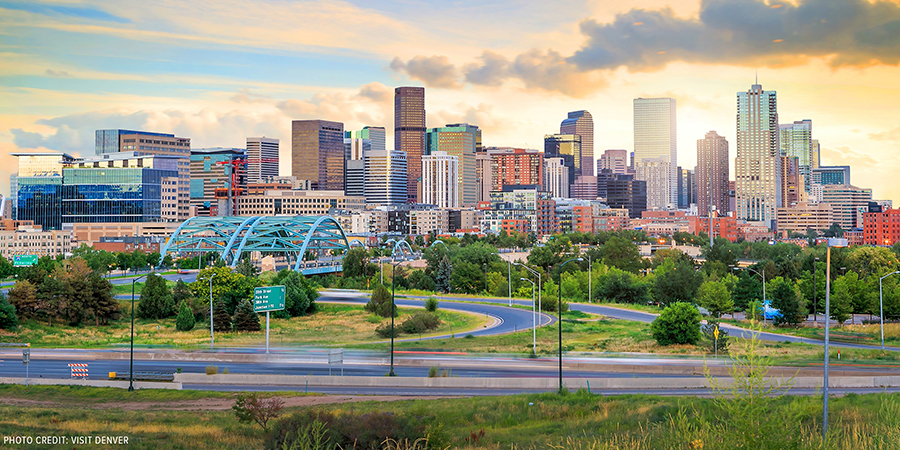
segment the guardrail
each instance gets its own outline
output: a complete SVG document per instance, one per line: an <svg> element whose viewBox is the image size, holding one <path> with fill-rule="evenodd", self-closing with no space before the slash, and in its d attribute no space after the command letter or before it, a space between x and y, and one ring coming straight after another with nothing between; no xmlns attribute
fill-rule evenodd
<svg viewBox="0 0 900 450"><path fill-rule="evenodd" d="M146 381L174 381L174 373L156 372L134 372L133 380ZM118 379L119 380L127 380L132 379L127 372L122 373L116 372L109 372L109 378L112 380Z"/></svg>

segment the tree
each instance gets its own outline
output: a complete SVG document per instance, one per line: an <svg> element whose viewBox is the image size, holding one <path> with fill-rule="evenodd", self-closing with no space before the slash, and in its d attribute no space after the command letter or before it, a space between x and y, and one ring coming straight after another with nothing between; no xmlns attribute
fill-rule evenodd
<svg viewBox="0 0 900 450"><path fill-rule="evenodd" d="M254 310L249 300L244 300L238 307L235 313L233 321L234 329L236 331L260 331L260 322L258 314Z"/></svg>
<svg viewBox="0 0 900 450"><path fill-rule="evenodd" d="M231 268L221 267L207 267L200 271L196 280L189 285L191 291L196 298L201 299L208 302L210 295L210 277L212 277L212 298L218 298L224 293L230 291L242 291L246 294L246 298L252 298L253 288L256 288L256 280L247 278L243 275L232 272Z"/></svg>
<svg viewBox="0 0 900 450"><path fill-rule="evenodd" d="M146 278L146 282L140 296L140 301L137 307L137 316L148 319L162 319L170 317L175 314L175 302L171 291L166 284L165 279L160 276L151 273Z"/></svg>
<svg viewBox="0 0 900 450"><path fill-rule="evenodd" d="M245 257L240 260L235 268L235 272L244 276L248 278L254 278L258 276L260 272L260 270L250 259Z"/></svg>
<svg viewBox="0 0 900 450"><path fill-rule="evenodd" d="M0 291L0 328L5 329L14 329L18 324L18 320L15 307L12 305L4 294Z"/></svg>
<svg viewBox="0 0 900 450"><path fill-rule="evenodd" d="M696 344L699 340L701 336L700 326L701 316L697 308L690 304L685 302L677 302L672 305L665 308L661 314L652 322L651 327L653 336L657 341L659 345L686 344Z"/></svg>
<svg viewBox="0 0 900 450"><path fill-rule="evenodd" d="M180 304L185 301L191 298L191 293L188 285L184 283L182 279L178 279L172 291L173 299L176 304Z"/></svg>
<svg viewBox="0 0 900 450"><path fill-rule="evenodd" d="M13 266L11 262L4 257L0 256L0 278L5 278L10 276L16 273L17 269Z"/></svg>
<svg viewBox="0 0 900 450"><path fill-rule="evenodd" d="M703 281L703 276L693 268L693 266L684 262L680 262L676 265L672 260L668 260L654 272L655 275L652 292L655 300L666 305L677 302L693 302L697 294L699 288Z"/></svg>
<svg viewBox="0 0 900 450"><path fill-rule="evenodd" d="M16 281L14 286L9 291L9 301L23 318L34 318L38 316L43 308L43 305L38 301L36 286L26 279Z"/></svg>
<svg viewBox="0 0 900 450"><path fill-rule="evenodd" d="M101 275L100 272L94 271L89 277L89 283L92 293L92 305L97 325L106 325L109 321L118 319L121 315L118 302L114 297L112 293L112 283Z"/></svg>
<svg viewBox="0 0 900 450"><path fill-rule="evenodd" d="M365 277L365 268L368 263L368 252L363 247L354 247L347 252L343 259L343 275L346 277Z"/></svg>
<svg viewBox="0 0 900 450"><path fill-rule="evenodd" d="M603 246L602 254L604 263L606 264L629 272L636 273L644 267L644 262L640 255L638 247L635 243L618 236L614 236L607 241Z"/></svg>
<svg viewBox="0 0 900 450"><path fill-rule="evenodd" d="M835 221L823 234L824 237L829 237L831 238L838 237L838 238L843 236L844 231L840 225Z"/></svg>
<svg viewBox="0 0 900 450"><path fill-rule="evenodd" d="M435 281L436 288L441 292L445 293L450 292L451 284L451 278L453 274L453 267L448 257L445 255L438 265Z"/></svg>
<svg viewBox="0 0 900 450"><path fill-rule="evenodd" d="M646 304L651 300L649 290L649 286L628 272L613 268L609 270L609 274L606 280L599 289L599 296L602 301L617 303L623 303Z"/></svg>
<svg viewBox="0 0 900 450"><path fill-rule="evenodd" d="M840 325L850 318L856 292L855 286L855 282L850 280L847 276L843 276L835 280L833 290L834 292L830 299L830 318L834 320Z"/></svg>
<svg viewBox="0 0 900 450"><path fill-rule="evenodd" d="M219 300L214 303L213 314L213 327L215 331L224 332L232 331L232 318L228 313L222 300Z"/></svg>
<svg viewBox="0 0 900 450"><path fill-rule="evenodd" d="M483 270L483 267L466 261L458 261L453 264L453 270L450 278L451 282L451 288L452 292L472 294L478 293L485 288L486 278L486 274Z"/></svg>
<svg viewBox="0 0 900 450"><path fill-rule="evenodd" d="M854 272L859 274L861 278L865 278L873 274L886 272L896 270L897 265L896 256L888 248L880 247L858 246L853 248L847 259L848 267L848 272Z"/></svg>
<svg viewBox="0 0 900 450"><path fill-rule="evenodd" d="M318 293L303 276L298 273L291 270L286 269L278 273L280 274L273 281L273 285L283 284L285 287L285 310L278 317L295 317L305 315L315 311L315 301L318 297Z"/></svg>
<svg viewBox="0 0 900 450"><path fill-rule="evenodd" d="M722 281L707 281L700 286L697 296L697 304L709 310L711 316L718 318L723 314L734 312L734 303L726 283Z"/></svg>
<svg viewBox="0 0 900 450"><path fill-rule="evenodd" d="M193 329L195 325L195 321L193 313L186 301L181 301L179 304L178 313L176 317L176 330L181 331L189 331Z"/></svg>
<svg viewBox="0 0 900 450"><path fill-rule="evenodd" d="M774 281L771 295L772 299L772 307L779 310L781 316L775 316L774 321L775 325L796 325L802 322L805 318L805 308L801 307L800 296L793 283L778 276Z"/></svg>
<svg viewBox="0 0 900 450"><path fill-rule="evenodd" d="M271 420L279 416L284 403L279 397L262 398L255 393L244 395L238 395L232 409L240 423L246 423L255 422L267 432L267 423Z"/></svg>
<svg viewBox="0 0 900 450"><path fill-rule="evenodd" d="M383 317L390 317L392 308L392 296L390 291L382 284L379 284L372 293L369 300L365 306L365 310Z"/></svg>
<svg viewBox="0 0 900 450"><path fill-rule="evenodd" d="M741 271L738 275L734 289L734 297L736 307L746 310L751 302L756 301L761 301L762 293L762 283L760 277L748 271Z"/></svg>

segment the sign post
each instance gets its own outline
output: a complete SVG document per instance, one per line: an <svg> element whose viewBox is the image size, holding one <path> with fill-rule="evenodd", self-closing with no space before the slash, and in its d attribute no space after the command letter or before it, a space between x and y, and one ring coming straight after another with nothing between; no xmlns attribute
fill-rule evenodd
<svg viewBox="0 0 900 450"><path fill-rule="evenodd" d="M715 337L714 343L715 355L715 359L717 359L717 353L718 347L717 343L719 335L719 329L718 324L714 330L714 339Z"/></svg>
<svg viewBox="0 0 900 450"><path fill-rule="evenodd" d="M30 348L24 348L23 351L23 363L26 367L26 388L28 385L29 375L30 353Z"/></svg>
<svg viewBox="0 0 900 450"><path fill-rule="evenodd" d="M254 288L254 312L266 312L266 355L269 351L270 312L285 309L285 286L270 286Z"/></svg>

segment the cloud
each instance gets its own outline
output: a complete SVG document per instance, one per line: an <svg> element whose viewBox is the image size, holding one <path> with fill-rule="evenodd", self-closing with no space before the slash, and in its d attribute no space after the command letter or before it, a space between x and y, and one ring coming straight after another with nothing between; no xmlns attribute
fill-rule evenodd
<svg viewBox="0 0 900 450"><path fill-rule="evenodd" d="M879 169L885 161L878 162L868 154L855 151L850 146L839 146L832 148L822 148L823 159L827 160L830 165L851 165L855 167L867 167L871 169Z"/></svg>
<svg viewBox="0 0 900 450"><path fill-rule="evenodd" d="M345 127L361 125L390 126L393 116L392 89L380 83L374 82L361 87L359 91L353 94L341 93L320 93L308 99L290 99L278 102L274 105L291 120L320 119L345 122Z"/></svg>
<svg viewBox="0 0 900 450"><path fill-rule="evenodd" d="M869 134L869 138L873 140L880 141L891 141L900 142L900 127L879 133L873 133Z"/></svg>
<svg viewBox="0 0 900 450"><path fill-rule="evenodd" d="M396 72L404 72L411 78L421 81L430 87L449 88L459 88L460 85L457 80L458 74L457 68L451 64L446 56L417 56L405 62L398 58L394 58L390 64L390 68Z"/></svg>
<svg viewBox="0 0 900 450"><path fill-rule="evenodd" d="M501 85L504 78L508 77L509 69L509 62L504 56L490 51L485 51L481 56L477 58L480 62L465 65L463 69L465 73L465 80L471 84L490 86L496 87Z"/></svg>
<svg viewBox="0 0 900 450"><path fill-rule="evenodd" d="M44 73L48 76L55 77L68 78L72 77L72 75L65 71L56 71L51 69L47 69Z"/></svg>
<svg viewBox="0 0 900 450"><path fill-rule="evenodd" d="M581 23L581 30L589 39L569 60L584 70L627 68L631 71L658 70L675 61L735 64L745 66L803 64L808 57L827 57L833 67L848 66L864 67L879 64L897 64L900 60L900 5L888 1L846 0L801 0L796 3L752 0L703 0L698 18L678 18L670 8L655 10L635 9L617 16L614 22L603 24L591 19Z"/></svg>

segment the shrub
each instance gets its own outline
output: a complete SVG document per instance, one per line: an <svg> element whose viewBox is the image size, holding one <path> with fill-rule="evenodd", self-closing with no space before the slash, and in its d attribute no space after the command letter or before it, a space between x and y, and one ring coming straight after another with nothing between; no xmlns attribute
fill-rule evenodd
<svg viewBox="0 0 900 450"><path fill-rule="evenodd" d="M684 344L696 344L700 338L700 327L701 317L699 312L696 307L688 303L682 302L678 302L665 308L661 314L652 322L651 327L653 336L660 345Z"/></svg>
<svg viewBox="0 0 900 450"><path fill-rule="evenodd" d="M706 325L701 326L704 340L709 352L714 353L716 352L716 347L718 347L718 353L722 354L727 353L729 342L728 333L727 329L719 327L719 336L717 340L714 334L715 330L719 325L718 321L714 319L708 319Z"/></svg>
<svg viewBox="0 0 900 450"><path fill-rule="evenodd" d="M419 313L406 319L400 326L401 331L408 334L413 334L422 333L436 328L442 323L436 314L429 312L424 313Z"/></svg>
<svg viewBox="0 0 900 450"><path fill-rule="evenodd" d="M438 300L433 297L429 297L425 302L425 309L429 312L436 312L438 308Z"/></svg>
<svg viewBox="0 0 900 450"><path fill-rule="evenodd" d="M386 338L391 338L391 323L384 323L375 328L375 333L381 337ZM394 327L394 337L398 336L401 330L397 327Z"/></svg>
<svg viewBox="0 0 900 450"><path fill-rule="evenodd" d="M324 425L320 428L328 430L330 442L339 448L366 450L380 450L384 442L388 440L412 442L425 434L425 427L420 421L404 415L396 415L390 412L370 413L358 415L349 412L337 415L324 411L307 409L283 418L274 423L264 442L264 450L278 450L294 447L296 441L297 448L303 448L300 443L312 430L310 426L317 422ZM324 436L320 436L324 442Z"/></svg>
<svg viewBox="0 0 900 450"><path fill-rule="evenodd" d="M181 301L176 319L176 330L181 331L189 331L193 329L195 325L195 319L190 307L188 306L186 301Z"/></svg>
<svg viewBox="0 0 900 450"><path fill-rule="evenodd" d="M434 378L438 376L439 372L439 367L437 366L431 366L429 369L428 373L428 377L430 378Z"/></svg>
<svg viewBox="0 0 900 450"><path fill-rule="evenodd" d="M263 398L256 393L252 393L245 395L238 395L232 409L235 415L241 423L246 423L255 422L265 430L268 430L267 426L269 421L279 416L283 407L284 403L282 399L278 397Z"/></svg>
<svg viewBox="0 0 900 450"><path fill-rule="evenodd" d="M244 300L238 307L235 313L233 322L235 331L261 331L260 322L258 314L254 310L249 300Z"/></svg>
<svg viewBox="0 0 900 450"><path fill-rule="evenodd" d="M391 294L384 285L378 285L372 293L369 301L366 305L364 310L377 314L382 317L391 317L392 302L392 298Z"/></svg>
<svg viewBox="0 0 900 450"><path fill-rule="evenodd" d="M214 365L211 365L206 367L205 372L208 375L213 375L218 373L218 367Z"/></svg>
<svg viewBox="0 0 900 450"><path fill-rule="evenodd" d="M18 321L15 307L11 304L3 293L0 293L0 328L6 329L10 329L14 328L18 325Z"/></svg>

